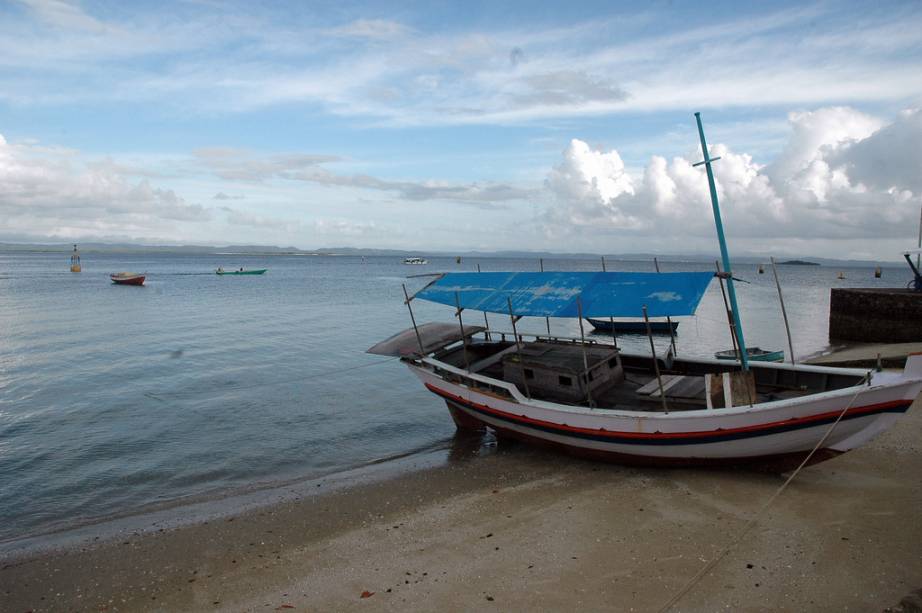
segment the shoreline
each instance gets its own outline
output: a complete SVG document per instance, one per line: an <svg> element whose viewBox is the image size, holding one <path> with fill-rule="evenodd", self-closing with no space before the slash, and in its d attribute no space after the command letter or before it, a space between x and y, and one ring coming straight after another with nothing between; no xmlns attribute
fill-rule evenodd
<svg viewBox="0 0 922 613"><path fill-rule="evenodd" d="M56 552L65 552L85 545L102 545L128 535L137 536L179 528L232 516L241 515L261 508L298 500L304 497L321 495L363 484L392 479L409 472L435 467L448 462L453 443L451 439L438 444L329 473L293 478L281 481L257 483L231 490L217 490L154 503L106 516L80 518L71 522L19 537L0 539L0 562L8 563ZM463 444L470 448L474 443L470 440Z"/></svg>
<svg viewBox="0 0 922 613"><path fill-rule="evenodd" d="M116 540L83 543L12 559L0 557L0 595L9 610L177 611L190 610L338 610L362 606L377 610L464 609L494 607L498 610L581 609L658 609L733 538L783 481L778 475L727 470L641 469L585 461L516 444L488 448L460 444L449 449L449 460L405 472L358 480L283 501L272 501L235 513L173 527L125 533ZM804 470L739 544L677 604L675 610L840 609L885 609L922 585L922 528L915 519L922 502L922 442L922 401L918 400L896 426L869 445Z"/></svg>

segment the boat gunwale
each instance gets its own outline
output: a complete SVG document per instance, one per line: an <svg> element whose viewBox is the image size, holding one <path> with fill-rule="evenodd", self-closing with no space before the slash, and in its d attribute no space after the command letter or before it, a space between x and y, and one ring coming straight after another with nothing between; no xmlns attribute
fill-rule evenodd
<svg viewBox="0 0 922 613"><path fill-rule="evenodd" d="M505 389L512 397L505 401L547 410L578 415L588 415L632 418L658 421L689 418L704 419L720 416L746 415L793 407L805 404L804 398L809 398L809 402L837 399L866 391L875 391L906 385L922 383L922 377L909 377L901 375L882 377L883 381L869 385L865 382L839 389L754 404L715 409L686 409L668 412L658 411L642 411L562 404L544 400L527 398L514 384L495 378L470 372L429 356L415 359L404 358L410 367L425 370L417 361L453 374L489 385ZM864 377L870 370L808 365L796 365L773 363L759 363L757 367L764 367L795 372L809 372ZM710 358L701 358L686 361L710 365L726 366L727 361ZM640 354L621 354L625 356L651 359L651 356ZM872 379L885 373L872 373ZM433 371L432 375L445 380ZM477 393L481 390L470 390Z"/></svg>

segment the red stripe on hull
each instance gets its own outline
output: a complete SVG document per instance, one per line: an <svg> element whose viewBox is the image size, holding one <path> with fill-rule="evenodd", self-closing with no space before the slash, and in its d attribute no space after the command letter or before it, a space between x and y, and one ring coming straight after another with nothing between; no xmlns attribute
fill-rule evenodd
<svg viewBox="0 0 922 613"><path fill-rule="evenodd" d="M705 431L662 433L650 433L628 432L576 427L564 424L535 419L522 415L516 415L466 399L441 389L429 383L424 383L428 390L443 398L471 406L486 413L518 423L568 432L642 440L692 438L699 437L704 438L713 437L716 431ZM838 417L841 412L837 410L798 418L790 418L782 421L762 423L744 427L719 429L720 435L726 435L767 430L780 426L788 426L817 422ZM852 408L847 411L846 415L852 417L866 413L870 414L909 404L906 400L898 400Z"/></svg>
<svg viewBox="0 0 922 613"><path fill-rule="evenodd" d="M486 423L446 401L457 426L462 427L456 415L460 415L465 429L478 430L489 428L495 432L499 441L505 438L513 439L544 448L582 458L624 465L635 466L672 468L693 467L726 468L742 467L771 472L786 472L799 466L809 452L805 451L789 453L738 458L698 458L649 456L630 454L592 449L553 441ZM822 447L813 455L807 465L813 465L836 457L844 452Z"/></svg>

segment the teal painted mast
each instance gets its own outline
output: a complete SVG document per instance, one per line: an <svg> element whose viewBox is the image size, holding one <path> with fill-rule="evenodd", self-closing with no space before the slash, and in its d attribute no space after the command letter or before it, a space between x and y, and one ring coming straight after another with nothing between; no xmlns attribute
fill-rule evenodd
<svg viewBox="0 0 922 613"><path fill-rule="evenodd" d="M748 356L739 314L732 274L732 270L720 213L716 188L711 163L719 158L711 158L708 150L699 111L695 115L703 154L705 159L693 166L705 165L709 186L715 223L718 236L722 259L723 270L727 275L727 284L729 297L740 354L740 360L744 370L749 370Z"/></svg>

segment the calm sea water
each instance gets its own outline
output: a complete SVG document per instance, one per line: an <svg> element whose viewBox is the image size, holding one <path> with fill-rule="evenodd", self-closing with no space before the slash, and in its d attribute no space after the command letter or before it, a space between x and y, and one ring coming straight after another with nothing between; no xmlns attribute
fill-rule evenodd
<svg viewBox="0 0 922 613"><path fill-rule="evenodd" d="M447 270L537 270L537 261L529 260L431 258L428 266L410 267L390 257L271 257L85 254L82 274L69 273L67 255L39 253L0 254L0 543L159 505L341 471L382 459L449 445L455 429L442 403L423 389L400 363L363 353L370 345L410 325L400 284L416 290L425 280L406 275ZM842 269L848 278L836 280L837 268L784 266L780 269L797 355L808 355L826 347L830 286L906 286L908 269L885 269L883 278L875 281L871 269ZM735 273L751 283L737 285L748 345L787 349L772 271L759 276L755 266L740 266ZM730 345L718 283L712 283L696 317L681 320L677 346L681 354L707 356ZM111 285L107 274L123 269L148 273L148 282L141 288ZM452 321L449 307L415 303L417 321ZM600 263L585 260L545 260L547 270L595 270ZM218 277L212 272L218 267L270 268L264 276ZM652 270L652 262L609 262L609 270ZM553 332L579 336L576 321L552 319ZM663 270L705 270L704 264L661 262ZM649 350L645 336L619 339L628 349ZM544 331L545 320L525 320L520 330ZM491 314L490 326L510 331L508 319ZM481 313L466 313L468 323L481 323Z"/></svg>

